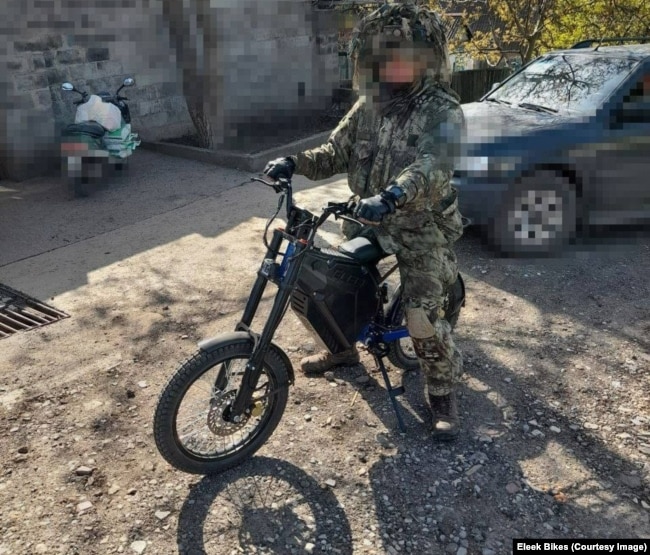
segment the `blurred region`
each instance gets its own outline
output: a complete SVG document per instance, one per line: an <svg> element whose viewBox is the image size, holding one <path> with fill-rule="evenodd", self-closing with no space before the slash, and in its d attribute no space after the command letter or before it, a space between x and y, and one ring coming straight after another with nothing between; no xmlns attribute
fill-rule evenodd
<svg viewBox="0 0 650 555"><path fill-rule="evenodd" d="M593 230L625 225L647 229L650 219L650 190L647 185L647 174L650 169L650 44L596 45L551 52L538 58L511 76L478 101L462 105L467 123L465 155L452 181L458 190L461 213L485 229L488 242L500 253L508 256L557 255L569 244L589 239Z"/></svg>
<svg viewBox="0 0 650 555"><path fill-rule="evenodd" d="M131 93L133 126L146 142L191 133L196 129L207 147L235 147L242 136L273 132L278 125L290 126L310 112L325 110L331 101L333 87L338 84L337 13L312 9L311 4L297 0L279 0L266 2L135 0L108 3L102 0L8 0L0 5L0 18L3 27L0 42L0 62L7 70L0 73L0 177L21 180L43 173L56 162L55 140L65 123L75 120L72 101L62 97L60 87L65 80L93 93L115 89L126 76L136 77L138 88Z"/></svg>
<svg viewBox="0 0 650 555"><path fill-rule="evenodd" d="M285 144L306 131L320 132L332 129L358 97L352 86L354 69L347 51L351 33L359 17L383 2L343 0L274 0L265 2L224 0L85 0L6 0L1 3L0 70L0 178L18 181L53 171L58 161L57 139L63 128L74 120L73 98L60 91L65 80L88 92L114 91L125 77L135 77L137 84L128 94L134 129L145 143L167 139L215 150L251 152ZM650 157L650 39L580 40L579 48L555 50L534 58L551 44L545 34L539 41L524 29L512 35L507 14L481 10L469 14L470 2L438 1L451 47L452 87L460 94L468 126L466 155L454 178L463 215L486 230L485 236L500 253L508 255L545 255L557 253L570 243L582 240L590 229L626 225L647 227L650 210L650 193L645 183ZM535 16L552 29L561 6L573 3L553 1L553 11ZM606 12L603 21L622 21L628 12ZM576 37L576 29L556 37L563 44ZM649 18L646 7L637 11L641 22ZM489 33L500 39L485 45Z"/></svg>

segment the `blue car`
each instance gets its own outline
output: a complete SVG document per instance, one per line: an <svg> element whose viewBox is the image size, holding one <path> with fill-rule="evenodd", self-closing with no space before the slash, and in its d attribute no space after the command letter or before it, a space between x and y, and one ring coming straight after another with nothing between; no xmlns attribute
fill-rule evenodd
<svg viewBox="0 0 650 555"><path fill-rule="evenodd" d="M588 41L570 49L550 52L527 64L476 102L462 105L468 125L464 156L452 182L458 191L461 212L471 223L485 226L490 242L505 256L547 255L556 253L591 227L623 224L646 225L650 222L650 44L630 44L622 46L603 46L599 43Z"/></svg>

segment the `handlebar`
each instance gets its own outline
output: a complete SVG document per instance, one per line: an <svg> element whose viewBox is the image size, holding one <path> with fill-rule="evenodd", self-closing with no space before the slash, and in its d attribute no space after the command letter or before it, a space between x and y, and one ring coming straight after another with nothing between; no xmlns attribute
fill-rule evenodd
<svg viewBox="0 0 650 555"><path fill-rule="evenodd" d="M73 102L73 104L78 105L82 104L88 101L90 94L87 92L83 92L75 89L72 91L81 94L82 98ZM128 101L127 97L116 94L115 96L107 97L102 97L103 102L124 101Z"/></svg>
<svg viewBox="0 0 650 555"><path fill-rule="evenodd" d="M249 181L255 182L259 182L274 189L276 193L286 192L291 190L291 180L284 178L280 178L273 182L267 181L261 178L251 177Z"/></svg>
<svg viewBox="0 0 650 555"><path fill-rule="evenodd" d="M353 217L355 204L348 201L346 202L328 202L327 207L323 208L322 222L326 220L330 215L334 215L335 219L341 219L361 226L365 225ZM273 182L257 177L251 177L250 182L258 182L274 189L275 193L286 193L288 197L287 200L287 214L293 205L291 180L286 178L280 178Z"/></svg>
<svg viewBox="0 0 650 555"><path fill-rule="evenodd" d="M341 219L361 226L365 225L363 223L353 217L356 204L349 201L347 202L328 202L328 205L323 211L334 215L335 219Z"/></svg>
<svg viewBox="0 0 650 555"><path fill-rule="evenodd" d="M91 95L87 92L83 92L75 90L74 92L76 92L82 96L79 100L73 101L73 105L78 105L86 103L89 99Z"/></svg>

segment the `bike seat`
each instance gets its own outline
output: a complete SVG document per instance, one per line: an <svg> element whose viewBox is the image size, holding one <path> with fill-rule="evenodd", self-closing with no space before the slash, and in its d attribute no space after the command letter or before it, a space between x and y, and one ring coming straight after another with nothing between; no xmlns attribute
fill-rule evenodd
<svg viewBox="0 0 650 555"><path fill-rule="evenodd" d="M341 244L338 248L339 252L351 257L360 262L365 264L372 263L376 263L387 255L378 244L374 243L365 237L358 237Z"/></svg>
<svg viewBox="0 0 650 555"><path fill-rule="evenodd" d="M95 138L100 138L104 136L107 130L100 124L94 121L85 122L74 124L70 124L63 129L63 136L72 136L80 134L90 135Z"/></svg>

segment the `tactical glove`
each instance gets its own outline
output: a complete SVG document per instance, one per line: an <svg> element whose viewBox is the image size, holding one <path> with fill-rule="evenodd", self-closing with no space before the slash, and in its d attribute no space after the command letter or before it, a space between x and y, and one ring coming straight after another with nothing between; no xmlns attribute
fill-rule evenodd
<svg viewBox="0 0 650 555"><path fill-rule="evenodd" d="M295 163L291 158L285 157L283 158L278 158L267 163L263 173L274 179L278 179L282 177L290 180L295 170Z"/></svg>
<svg viewBox="0 0 650 555"><path fill-rule="evenodd" d="M354 214L356 218L362 221L375 222L381 222L385 215L390 214L395 212L397 205L395 196L390 192L384 190L381 194L368 198L360 200L357 206Z"/></svg>

